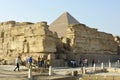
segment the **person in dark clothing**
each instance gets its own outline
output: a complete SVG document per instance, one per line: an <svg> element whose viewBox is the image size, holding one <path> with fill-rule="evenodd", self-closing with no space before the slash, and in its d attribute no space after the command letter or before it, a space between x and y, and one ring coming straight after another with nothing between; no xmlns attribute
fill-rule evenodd
<svg viewBox="0 0 120 80"><path fill-rule="evenodd" d="M95 63L95 60L93 58L92 63L92 68Z"/></svg>
<svg viewBox="0 0 120 80"><path fill-rule="evenodd" d="M79 66L82 67L82 59L80 57Z"/></svg>
<svg viewBox="0 0 120 80"><path fill-rule="evenodd" d="M19 55L16 59L16 66L14 70L15 72L16 70L17 68L19 72L19 67L20 61L20 57Z"/></svg>
<svg viewBox="0 0 120 80"><path fill-rule="evenodd" d="M38 60L38 67L42 67L40 63L41 59L39 55Z"/></svg>
<svg viewBox="0 0 120 80"><path fill-rule="evenodd" d="M32 60L33 62L32 57L31 55L29 58L28 56L28 60L29 68L33 67L32 66Z"/></svg>

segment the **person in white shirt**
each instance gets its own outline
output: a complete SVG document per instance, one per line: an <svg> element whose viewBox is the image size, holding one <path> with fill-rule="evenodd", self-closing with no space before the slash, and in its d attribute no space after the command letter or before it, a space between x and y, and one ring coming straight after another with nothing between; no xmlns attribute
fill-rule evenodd
<svg viewBox="0 0 120 80"><path fill-rule="evenodd" d="M17 68L19 72L20 59L20 57L19 55L16 59L16 66L14 70L15 72L16 70Z"/></svg>

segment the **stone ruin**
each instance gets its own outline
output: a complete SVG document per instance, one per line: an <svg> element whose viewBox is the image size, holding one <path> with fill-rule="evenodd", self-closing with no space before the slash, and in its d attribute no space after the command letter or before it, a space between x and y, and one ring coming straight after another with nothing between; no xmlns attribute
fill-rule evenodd
<svg viewBox="0 0 120 80"><path fill-rule="evenodd" d="M102 32L96 31L98 30L94 28L90 28L83 24L78 24L74 25L70 25L68 26L69 28L67 29L67 33L66 37L70 40L70 44L71 48L74 53L80 53L78 52L85 53L89 53L87 54L93 53L100 54L104 53L105 54L116 54L117 48L117 44L114 40L114 38L112 34L104 33L106 32Z"/></svg>
<svg viewBox="0 0 120 80"><path fill-rule="evenodd" d="M2 59L9 60L9 59L11 60L7 63L11 64L10 61L15 60L13 59L19 55L21 55L23 60L27 57L31 55L34 57L38 56L43 57L50 59L51 58L51 54L55 52L56 52L56 48L55 39L56 36L48 29L49 25L48 27L47 22L40 22L33 24L35 23L25 22L21 23L13 21L7 21L9 22L4 22L0 23L0 47L1 61Z"/></svg>
<svg viewBox="0 0 120 80"><path fill-rule="evenodd" d="M120 39L117 35L117 37L115 37L111 34L103 32L101 32L94 28L89 28L89 27L85 25L80 23L74 24L68 24L66 31L66 35L65 33L64 36L60 37L57 37L60 35L56 32L58 31L54 32L48 29L52 26L47 25L47 22L42 22L34 23L28 22L24 22L6 21L8 22L4 22L0 23L0 64L14 64L15 61L14 61L17 56L20 55L23 61L27 61L25 60L29 57L27 56L33 56L34 60L38 60L38 56L47 60L48 58L51 62L51 65L54 66L66 66L68 61L72 59L75 59L78 63L80 58L81 57L91 59L93 58L98 59L105 61L106 59L106 61L110 59L114 61L119 57L118 54L120 54L120 46L119 48L120 43Z"/></svg>

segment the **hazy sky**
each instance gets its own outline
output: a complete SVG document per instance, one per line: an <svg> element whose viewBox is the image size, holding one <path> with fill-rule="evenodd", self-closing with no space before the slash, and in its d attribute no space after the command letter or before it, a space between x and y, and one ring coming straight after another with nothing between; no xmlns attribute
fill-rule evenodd
<svg viewBox="0 0 120 80"><path fill-rule="evenodd" d="M49 24L54 21L57 17L61 15L62 13L67 11L68 12L74 17L81 23L88 25L89 27L96 28L100 31L101 31L114 34L115 35L119 35L120 37L120 0L0 0L0 22L2 22L10 20L14 20L18 22L25 22L23 21L34 22L47 21L48 23Z"/></svg>

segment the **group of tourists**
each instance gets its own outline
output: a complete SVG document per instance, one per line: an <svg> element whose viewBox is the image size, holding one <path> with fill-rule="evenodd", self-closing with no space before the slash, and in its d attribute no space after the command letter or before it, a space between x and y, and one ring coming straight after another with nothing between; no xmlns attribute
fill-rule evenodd
<svg viewBox="0 0 120 80"><path fill-rule="evenodd" d="M88 59L84 58L82 58L84 59L80 58L79 65L81 67L85 67L83 66L88 67Z"/></svg>
<svg viewBox="0 0 120 80"><path fill-rule="evenodd" d="M80 67L88 67L89 63L88 63L88 59L83 58L82 60L80 57L80 62L79 63ZM89 62L92 64L92 68L94 66L95 62L95 60L93 59L90 61Z"/></svg>
<svg viewBox="0 0 120 80"><path fill-rule="evenodd" d="M50 60L47 60L43 58L39 58L41 57L39 55L37 63L38 68L42 68L41 67L45 68L49 68L50 64ZM14 70L15 72L17 68L18 70L19 72L20 70L19 71L20 64L22 61L21 62L21 58L22 57L18 56L15 61L16 66ZM32 66L33 60L31 55L30 58L29 56L27 60L28 66L30 69Z"/></svg>
<svg viewBox="0 0 120 80"><path fill-rule="evenodd" d="M70 66L73 67L79 67L77 66L82 67L88 67L88 59L84 58L80 58L79 63L79 65L77 65L77 61L73 59L70 60ZM37 64L38 68L49 68L50 64L50 60L45 60L47 59L42 58L39 56L38 55ZM14 70L15 72L17 68L19 72L20 61L21 63L21 58L19 55L16 59L16 66ZM28 68L32 67L33 60L31 55L30 57L28 57L27 61L29 65L28 67L30 67ZM93 59L91 60L92 68L94 66L95 60ZM90 62L90 61L89 60L89 62Z"/></svg>
<svg viewBox="0 0 120 80"><path fill-rule="evenodd" d="M79 67L88 67L88 59L84 58L82 58L84 59L80 58L79 65ZM91 62L93 68L94 63L95 65L95 60L93 58Z"/></svg>
<svg viewBox="0 0 120 80"><path fill-rule="evenodd" d="M50 60L45 60L47 59L40 58L40 55L38 58L38 67L40 67L49 68L50 64Z"/></svg>
<svg viewBox="0 0 120 80"><path fill-rule="evenodd" d="M17 68L19 72L20 70L19 69L21 61L21 57L19 55L16 59L15 64L16 62L16 66L14 70L15 72L16 70ZM30 58L29 56L27 61L29 65L28 67L30 67L28 68L32 67L32 62L33 60L31 55Z"/></svg>
<svg viewBox="0 0 120 80"><path fill-rule="evenodd" d="M80 58L79 63L77 63L77 61L73 59L70 60L70 63L67 64L71 67L88 67L89 63L91 63L92 67L94 66L95 63L95 60L93 59L91 61L88 61L88 59L87 58ZM88 62L90 62L88 63Z"/></svg>

